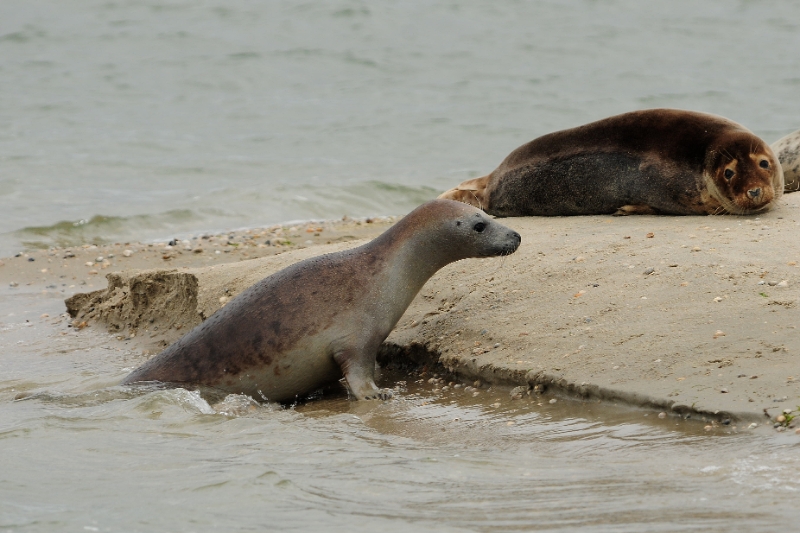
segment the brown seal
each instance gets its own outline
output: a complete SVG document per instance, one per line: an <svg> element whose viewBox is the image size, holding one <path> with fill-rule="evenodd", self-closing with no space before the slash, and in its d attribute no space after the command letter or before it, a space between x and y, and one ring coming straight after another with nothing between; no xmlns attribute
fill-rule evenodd
<svg viewBox="0 0 800 533"><path fill-rule="evenodd" d="M483 212L465 204L447 200L435 200L420 206L376 239L357 248L307 259L263 279L240 294L207 320L126 377L123 384L155 380L171 384L197 384L248 395L257 399L284 402L306 395L344 376L351 393L358 399L387 399L391 394L378 388L374 381L375 360L378 349L424 284L435 272L449 263L471 257L489 257L514 253L521 241L520 235L490 218Z"/></svg>
<svg viewBox="0 0 800 533"><path fill-rule="evenodd" d="M702 113L668 109L653 109L622 114L575 128L544 135L516 149L490 175L467 181L440 196L478 206L496 216L624 214L671 214L675 215L748 214L767 210L781 195L784 188L782 168L770 147L743 126L722 117Z"/></svg>
<svg viewBox="0 0 800 533"><path fill-rule="evenodd" d="M772 150L776 155L781 164L783 170L785 182L784 193L794 192L800 189L800 129L780 139L771 145Z"/></svg>

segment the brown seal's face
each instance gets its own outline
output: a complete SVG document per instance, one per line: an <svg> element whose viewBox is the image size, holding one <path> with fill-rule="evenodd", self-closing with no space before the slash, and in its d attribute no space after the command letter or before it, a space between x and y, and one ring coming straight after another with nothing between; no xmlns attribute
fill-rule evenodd
<svg viewBox="0 0 800 533"><path fill-rule="evenodd" d="M782 168L772 150L759 139L751 134L742 132L733 138L729 137L709 151L705 175L711 196L720 203L725 212L733 214L749 214L765 210L782 195L784 185Z"/></svg>

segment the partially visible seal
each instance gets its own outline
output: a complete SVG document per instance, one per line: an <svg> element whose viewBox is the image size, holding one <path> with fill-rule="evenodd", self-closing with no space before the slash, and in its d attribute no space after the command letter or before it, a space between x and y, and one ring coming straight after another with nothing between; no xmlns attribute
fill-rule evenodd
<svg viewBox="0 0 800 533"><path fill-rule="evenodd" d="M465 258L499 256L513 253L522 241L519 234L494 221L483 212L465 204L447 200L435 200L420 206L376 239L357 248L307 259L263 279L240 294L207 320L126 377L123 384L155 380L171 384L197 384L248 395L260 400L286 402L305 395L344 376L351 393L358 399L387 399L391 393L378 388L373 380L377 350L426 281L443 266Z"/></svg>
<svg viewBox="0 0 800 533"><path fill-rule="evenodd" d="M544 135L516 149L490 175L467 181L440 196L482 207L488 213L498 216L624 214L671 214L675 215L750 214L767 210L781 195L784 189L783 172L776 156L766 143L742 126L722 117L702 113L668 109L653 109L622 114L575 128Z"/></svg>
<svg viewBox="0 0 800 533"><path fill-rule="evenodd" d="M780 139L771 145L772 150L776 155L781 164L783 170L785 182L784 192L788 193L796 191L800 189L800 129Z"/></svg>

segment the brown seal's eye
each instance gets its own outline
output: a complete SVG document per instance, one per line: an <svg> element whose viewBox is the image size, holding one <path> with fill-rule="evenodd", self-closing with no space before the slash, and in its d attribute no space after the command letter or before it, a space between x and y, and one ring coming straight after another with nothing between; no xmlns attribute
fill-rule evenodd
<svg viewBox="0 0 800 533"><path fill-rule="evenodd" d="M769 162L766 160L761 160L759 164L760 167L765 169L769 168Z"/></svg>
<svg viewBox="0 0 800 533"><path fill-rule="evenodd" d="M726 169L724 173L725 178L729 180L733 177L734 173L734 171L730 169Z"/></svg>
<svg viewBox="0 0 800 533"><path fill-rule="evenodd" d="M486 227L486 224L482 222L477 222L473 227L473 228L476 232L480 233L484 231Z"/></svg>

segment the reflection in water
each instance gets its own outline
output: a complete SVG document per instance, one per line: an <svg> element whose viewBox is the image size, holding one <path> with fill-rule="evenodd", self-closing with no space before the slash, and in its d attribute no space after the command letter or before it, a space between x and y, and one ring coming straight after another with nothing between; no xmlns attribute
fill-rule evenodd
<svg viewBox="0 0 800 533"><path fill-rule="evenodd" d="M196 391L115 385L138 360L104 335L83 330L80 336L65 335L65 322L37 319L45 311L55 315L59 302L39 295L0 300L0 446L8 460L0 472L0 527L16 530L183 531L261 529L347 531L377 528L386 531L451 531L576 530L588 531L767 530L793 524L795 495L800 489L797 436L724 427L706 433L700 421L657 418L653 412L533 395L512 401L507 389L435 389L424 376L388 373L384 386L406 381L391 402L352 402L335 387L320 399L288 408L261 404L237 395L207 400Z"/></svg>

